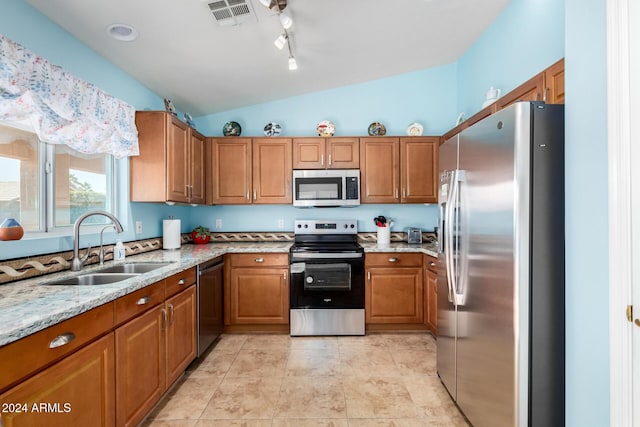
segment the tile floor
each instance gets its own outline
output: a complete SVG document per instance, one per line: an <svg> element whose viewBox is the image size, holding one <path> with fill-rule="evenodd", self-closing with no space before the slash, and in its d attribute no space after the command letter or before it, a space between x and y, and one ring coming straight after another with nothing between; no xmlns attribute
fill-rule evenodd
<svg viewBox="0 0 640 427"><path fill-rule="evenodd" d="M291 337L287 335L224 335L201 361L191 366L185 375L145 421L144 426L190 427L265 426L318 427L413 426L468 426L452 402L436 374L436 341L428 334L415 334L372 334L361 337Z"/></svg>

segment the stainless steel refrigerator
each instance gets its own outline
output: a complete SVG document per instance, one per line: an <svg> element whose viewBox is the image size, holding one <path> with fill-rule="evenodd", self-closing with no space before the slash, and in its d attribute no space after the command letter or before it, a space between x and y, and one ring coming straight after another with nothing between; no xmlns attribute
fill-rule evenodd
<svg viewBox="0 0 640 427"><path fill-rule="evenodd" d="M438 204L440 209L438 275L438 311L437 366L438 374L451 396L473 426L563 426L565 413L564 371L564 106L532 102L519 102L495 113L466 129L440 146L439 168L440 180Z"/></svg>

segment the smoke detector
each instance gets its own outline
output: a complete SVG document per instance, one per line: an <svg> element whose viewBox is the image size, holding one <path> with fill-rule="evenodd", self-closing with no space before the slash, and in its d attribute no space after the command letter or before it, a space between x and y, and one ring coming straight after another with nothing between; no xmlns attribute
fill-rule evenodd
<svg viewBox="0 0 640 427"><path fill-rule="evenodd" d="M217 0L213 1L209 0L203 0L207 5L209 9L216 21L221 26L228 26L237 25L251 21L257 21L255 14L252 8L250 0Z"/></svg>

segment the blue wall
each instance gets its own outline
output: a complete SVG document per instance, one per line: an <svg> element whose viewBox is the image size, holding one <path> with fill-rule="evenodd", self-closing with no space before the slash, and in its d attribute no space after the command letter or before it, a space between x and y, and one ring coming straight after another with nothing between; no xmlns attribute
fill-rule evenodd
<svg viewBox="0 0 640 427"><path fill-rule="evenodd" d="M425 128L425 135L441 135L452 127L456 117L456 68L455 63L402 75L280 100L195 118L198 129L211 136L221 136L224 123L231 120L237 121L242 127L242 135L255 136L264 136L263 131L265 124L274 121L280 123L283 128L282 136L306 136L317 135L315 131L317 124L323 120L331 120L336 126L336 136L367 136L367 130L370 123L377 121L385 125L388 135L404 135L408 124L419 121Z"/></svg>
<svg viewBox="0 0 640 427"><path fill-rule="evenodd" d="M609 378L608 239L608 182L606 62L606 0L566 0L566 6L566 119L566 247L566 307L567 427L609 426L610 409L609 400ZM594 266L594 243L597 239L598 264Z"/></svg>
<svg viewBox="0 0 640 427"><path fill-rule="evenodd" d="M501 89L503 95L512 90L564 56L565 16L563 1L553 0L512 0L503 11L477 41L458 61L457 95L458 112L464 112L467 118L480 110L486 93L490 86Z"/></svg>

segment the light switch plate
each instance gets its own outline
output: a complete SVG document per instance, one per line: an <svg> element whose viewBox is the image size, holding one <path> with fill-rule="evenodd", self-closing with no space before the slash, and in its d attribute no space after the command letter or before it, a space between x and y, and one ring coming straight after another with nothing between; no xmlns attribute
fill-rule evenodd
<svg viewBox="0 0 640 427"><path fill-rule="evenodd" d="M136 234L142 234L143 230L142 221L136 221L135 224L135 230Z"/></svg>
<svg viewBox="0 0 640 427"><path fill-rule="evenodd" d="M215 228L217 229L221 229L222 227L222 219L216 219L215 224Z"/></svg>

